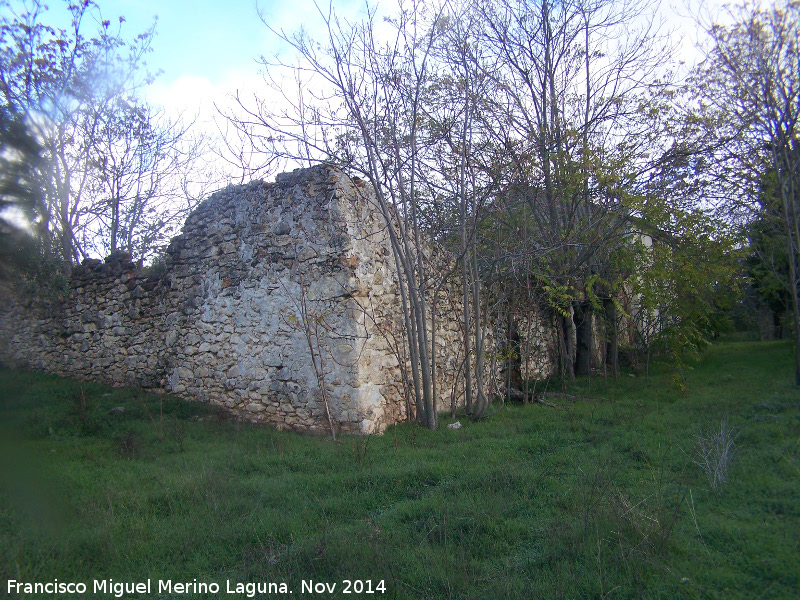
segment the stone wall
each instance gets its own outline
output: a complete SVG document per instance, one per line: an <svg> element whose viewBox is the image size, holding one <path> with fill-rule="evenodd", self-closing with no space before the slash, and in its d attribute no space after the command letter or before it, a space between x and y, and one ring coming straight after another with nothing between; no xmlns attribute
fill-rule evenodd
<svg viewBox="0 0 800 600"><path fill-rule="evenodd" d="M552 316L549 317L535 307L530 307L527 314L517 316L517 322L516 326L519 333L519 347L521 376L526 380L533 379L543 379L556 373L558 368L556 357L558 356L558 348L557 329Z"/></svg>
<svg viewBox="0 0 800 600"><path fill-rule="evenodd" d="M123 255L113 255L104 262L89 260L74 269L69 297L58 303L26 303L10 293L0 308L0 360L12 367L34 368L71 377L168 390L180 396L223 406L252 420L313 432L326 432L329 428L374 433L407 416L413 408L407 403L401 363L406 360L393 262L388 237L367 185L331 167L323 165L278 176L275 183L256 182L219 191L197 207L168 249L165 264L158 275L141 272ZM438 310L437 388L440 407L447 408L463 394L458 383L460 330L446 293Z"/></svg>

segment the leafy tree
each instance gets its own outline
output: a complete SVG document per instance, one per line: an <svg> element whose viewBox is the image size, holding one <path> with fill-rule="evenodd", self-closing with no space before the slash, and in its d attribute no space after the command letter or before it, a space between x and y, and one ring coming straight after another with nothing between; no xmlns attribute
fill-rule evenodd
<svg viewBox="0 0 800 600"><path fill-rule="evenodd" d="M732 214L743 214L749 217L760 216L762 225L768 225L775 231L772 240L783 239L788 270L785 286L791 300L794 322L796 373L796 384L800 386L800 299L798 295L798 270L800 266L800 131L797 124L800 113L800 2L785 0L763 9L749 3L730 9L734 22L731 26L713 25L708 29L711 45L695 79L700 83L696 92L699 99L698 118L716 138L713 155L719 166L720 178L731 192L723 206ZM772 179L777 210L767 214L762 211L760 201L761 185L767 175Z"/></svg>
<svg viewBox="0 0 800 600"><path fill-rule="evenodd" d="M115 26L102 17L99 6L90 0L70 1L67 5L71 19L68 27L60 28L47 24L47 7L39 0L1 1L0 10L0 101L25 126L41 149L41 159L35 167L37 185L42 192L37 228L44 252L58 255L66 270L72 262L96 253L125 249L141 260L150 256L186 209L186 202L176 210L172 203L179 197L185 199L179 174L188 170L198 148L187 137L187 127L166 120L140 99L140 91L153 80L144 63L155 31L151 29L129 40L122 36L123 16ZM96 22L97 30L86 32Z"/></svg>
<svg viewBox="0 0 800 600"><path fill-rule="evenodd" d="M62 277L60 260L44 250L39 232L46 213L44 193L39 177L43 151L37 140L20 116L4 105L0 110L0 281L9 283L31 295L47 295L60 296L66 289L66 280Z"/></svg>
<svg viewBox="0 0 800 600"><path fill-rule="evenodd" d="M720 320L737 295L741 242L724 224L698 209L689 210L672 207L666 212L662 203L644 205L640 233L637 237L636 273L630 282L637 301L631 316L647 358L648 369L652 349L659 346L669 354L673 383L680 389L684 389L684 372L688 368L686 359L694 356L725 326Z"/></svg>
<svg viewBox="0 0 800 600"><path fill-rule="evenodd" d="M27 231L19 222L23 219L34 225L43 213L43 193L37 182L37 168L41 160L41 148L24 123L9 107L3 105L0 109L0 278L5 279L11 276L10 267L22 267L29 254L31 232Z"/></svg>
<svg viewBox="0 0 800 600"><path fill-rule="evenodd" d="M652 123L648 110L653 88L664 84L658 78L665 58L656 26L636 23L653 23L647 4L638 1L563 2L503 0L475 5L486 27L482 42L497 59L488 75L498 82L493 111L487 115L498 148L502 149L503 186L510 227L519 228L519 215L525 214L522 237L509 232L505 239L526 241L509 253L525 271L524 279L534 279L557 315L562 372L573 378L576 365L584 375L590 371L591 315L605 305L603 312L613 313L612 291L628 273L613 266L611 257L624 244L638 195L637 181L650 164L654 149Z"/></svg>
<svg viewBox="0 0 800 600"><path fill-rule="evenodd" d="M14 209L21 211L32 223L43 211L43 192L37 180L37 171L42 160L42 149L22 118L10 106L0 106L0 213Z"/></svg>

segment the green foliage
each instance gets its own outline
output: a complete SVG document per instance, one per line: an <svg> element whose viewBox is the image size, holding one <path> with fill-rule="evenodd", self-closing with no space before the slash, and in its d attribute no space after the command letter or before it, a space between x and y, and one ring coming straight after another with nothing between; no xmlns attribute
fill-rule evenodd
<svg viewBox="0 0 800 600"><path fill-rule="evenodd" d="M566 318L570 317L569 307L575 296L575 290L569 285L560 284L554 281L547 281L547 278L542 278L547 282L542 285L542 290L544 294L544 298L548 305L558 314Z"/></svg>
<svg viewBox="0 0 800 600"><path fill-rule="evenodd" d="M739 265L743 253L740 240L726 224L699 210L685 210L654 201L643 206L643 234L636 242L636 275L631 279L633 292L638 295L639 305L635 319L640 339L647 350L659 346L668 354L672 368L672 383L682 390L686 390L687 359L696 358L698 352L728 326L722 316L739 295Z"/></svg>
<svg viewBox="0 0 800 600"><path fill-rule="evenodd" d="M38 179L38 169L42 162L42 149L20 114L11 105L0 105L0 279L7 279L13 276L13 270L18 269L29 272L40 253L34 238L34 231L45 216L44 192Z"/></svg>
<svg viewBox="0 0 800 600"><path fill-rule="evenodd" d="M710 182L717 198L724 199L722 208L730 217L743 219L751 223L753 285L775 310L781 303L781 286L788 291L792 302L795 345L800 341L800 328L796 274L800 265L800 211L800 159L797 115L800 110L800 71L797 60L800 40L800 4L793 0L776 0L764 5L752 2L730 5L725 12L725 23L715 23L707 29L708 41L705 59L696 69L689 84L699 146L710 167L703 179ZM800 387L800 353L796 353L795 383ZM785 252L779 247L784 239Z"/></svg>
<svg viewBox="0 0 800 600"><path fill-rule="evenodd" d="M37 170L42 160L42 148L20 114L15 109L12 105L4 104L0 106L0 215L9 208L17 209L32 222L44 212L44 193L37 179Z"/></svg>
<svg viewBox="0 0 800 600"><path fill-rule="evenodd" d="M57 300L65 297L69 291L69 275L65 272L64 265L59 256L52 253L45 245L43 240L24 231L16 230L0 237L0 280L10 284L25 300L32 299Z"/></svg>
<svg viewBox="0 0 800 600"><path fill-rule="evenodd" d="M65 581L169 579L187 581L286 581L298 598L300 579L334 582L350 579L386 580L386 598L723 598L727 600L798 597L800 587L796 566L800 560L800 396L788 382L792 367L785 343L712 346L689 375L691 392L682 396L665 385L665 375L656 369L649 381L622 376L618 383L587 380L569 386L568 393L605 398L604 402L559 402L559 407L507 405L490 419L435 431L404 424L375 437L331 441L216 418L212 408L164 396L162 410L156 395L25 373L0 372L2 419L0 443L0 579ZM729 465L725 494L714 493L703 469L692 461L699 437L724 421L739 432L737 460ZM121 415L107 412L117 405L126 409Z"/></svg>
<svg viewBox="0 0 800 600"><path fill-rule="evenodd" d="M777 182L773 171L765 176L761 187L759 209L748 228L748 236L750 244L750 254L747 258L746 262L752 287L775 315L783 315L791 306L791 295L789 255L787 247L787 237L785 233L785 225L782 221L780 201L777 196Z"/></svg>

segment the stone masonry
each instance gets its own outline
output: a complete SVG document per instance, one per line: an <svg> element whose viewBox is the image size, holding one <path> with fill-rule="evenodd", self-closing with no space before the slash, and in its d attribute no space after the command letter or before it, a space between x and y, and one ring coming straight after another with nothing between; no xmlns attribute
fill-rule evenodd
<svg viewBox="0 0 800 600"><path fill-rule="evenodd" d="M161 275L147 275L122 254L112 255L104 262L89 259L74 269L69 296L59 303L25 303L13 295L0 305L0 359L6 366L33 368L76 378L166 390L186 398L221 405L251 420L322 434L331 428L364 433L379 432L414 409L407 404L400 361L406 361L394 269L388 237L379 213L374 209L370 187L330 166L321 165L278 176L275 183L257 182L221 190L202 203L186 221L182 233L171 241ZM460 392L456 376L459 364L460 331L447 306L454 300L442 297L443 317L438 319L437 380L440 406L447 409Z"/></svg>
<svg viewBox="0 0 800 600"><path fill-rule="evenodd" d="M0 304L0 361L8 367L37 369L79 379L104 381L114 385L162 389L182 397L216 404L250 420L320 434L330 430L372 433L414 414L404 373L407 360L396 274L387 232L369 186L331 166L320 165L277 176L275 183L256 182L220 190L202 203L188 218L180 235L172 240L158 274L137 268L122 252L101 260L88 260L74 268L69 296L58 302L31 301L9 292ZM456 282L438 295L435 320L437 329L436 379L438 407L443 411L463 403L463 348ZM552 324L537 311L532 311L533 321L523 320L519 328L527 353L524 371L542 377L552 371ZM502 381L498 335L490 331L487 347L487 380L499 394Z"/></svg>

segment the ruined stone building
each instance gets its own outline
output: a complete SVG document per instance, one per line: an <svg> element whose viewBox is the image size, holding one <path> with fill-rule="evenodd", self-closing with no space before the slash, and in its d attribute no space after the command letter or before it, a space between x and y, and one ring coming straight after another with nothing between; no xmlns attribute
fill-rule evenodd
<svg viewBox="0 0 800 600"><path fill-rule="evenodd" d="M321 165L278 176L275 183L254 182L221 190L203 202L188 218L180 235L172 240L160 272L150 274L135 267L125 255L113 255L104 261L89 260L74 269L69 296L58 303L33 302L11 297L0 306L0 361L7 366L33 368L70 377L167 390L182 397L221 405L251 420L313 432L326 432L329 427L366 433L377 432L410 414L401 364L406 359L395 273L388 236L368 185L329 166ZM437 387L440 408L447 408L462 395L459 382L461 335L458 322L445 297L437 321ZM545 371L552 366L546 322L525 327L534 337L528 372Z"/></svg>

